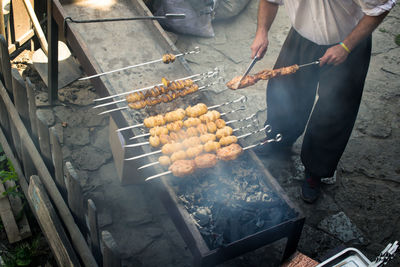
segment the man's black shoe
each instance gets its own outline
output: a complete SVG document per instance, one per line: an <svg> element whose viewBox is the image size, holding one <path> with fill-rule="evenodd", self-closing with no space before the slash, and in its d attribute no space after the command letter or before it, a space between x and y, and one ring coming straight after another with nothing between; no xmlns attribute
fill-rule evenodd
<svg viewBox="0 0 400 267"><path fill-rule="evenodd" d="M321 193L321 178L312 177L306 173L305 178L305 180L302 186L301 196L304 201L308 203L314 203L319 197Z"/></svg>

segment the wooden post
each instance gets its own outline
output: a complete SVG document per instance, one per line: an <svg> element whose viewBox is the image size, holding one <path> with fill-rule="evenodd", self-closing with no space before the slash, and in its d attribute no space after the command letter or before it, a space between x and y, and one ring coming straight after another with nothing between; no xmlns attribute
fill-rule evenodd
<svg viewBox="0 0 400 267"><path fill-rule="evenodd" d="M31 176L29 187L28 196L34 207L34 212L43 231L59 266L81 266L68 239L61 223L59 220L57 215L38 176Z"/></svg>
<svg viewBox="0 0 400 267"><path fill-rule="evenodd" d="M47 21L48 41L49 39L48 48L48 97L49 103L52 104L58 99L58 70L59 66L58 61L58 26L56 22L53 17L52 12L53 0L47 0L47 11L48 17Z"/></svg>
<svg viewBox="0 0 400 267"><path fill-rule="evenodd" d="M123 264L121 264L121 260L117 245L112 236L110 232L106 231L102 231L102 241L104 250L103 251L103 267L119 267Z"/></svg>
<svg viewBox="0 0 400 267"><path fill-rule="evenodd" d="M30 129L29 109L28 104L27 89L26 91L25 83L23 79L19 73L17 69L13 68L11 72L12 74L12 82L13 86L14 102L15 106L23 122L28 129Z"/></svg>
<svg viewBox="0 0 400 267"><path fill-rule="evenodd" d="M23 143L21 145L22 158L21 159L23 167L23 170L25 177L29 177L33 175L37 175L38 173L32 159L31 158L27 149ZM28 180L27 182L29 182Z"/></svg>
<svg viewBox="0 0 400 267"><path fill-rule="evenodd" d="M51 151L50 140L49 130L48 127L44 121L44 119L40 113L38 109L36 113L37 121L38 133L39 141L39 145L42 157L50 173L54 173L54 167L52 163Z"/></svg>
<svg viewBox="0 0 400 267"><path fill-rule="evenodd" d="M93 255L100 265L102 257L101 253L99 235L98 227L98 223L97 210L94 202L90 199L88 199L88 219L90 238L90 243Z"/></svg>
<svg viewBox="0 0 400 267"><path fill-rule="evenodd" d="M6 230L7 237L10 243L14 243L21 240L19 233L18 227L13 214L10 203L7 197L2 195L4 191L5 193L5 189L2 183L0 183L0 214L1 220L4 226L5 232Z"/></svg>
<svg viewBox="0 0 400 267"><path fill-rule="evenodd" d="M28 77L26 77L26 82L25 80L27 93L28 103L29 115L32 137L33 140L36 144L38 141L38 131L37 127L36 110L36 106L34 90L34 85L33 85Z"/></svg>
<svg viewBox="0 0 400 267"><path fill-rule="evenodd" d="M50 139L52 159L54 167L55 177L55 181L60 191L60 192L64 199L67 199L67 192L64 177L64 163L62 151L62 148L60 144L59 137L57 136L55 127L51 127L50 130Z"/></svg>
<svg viewBox="0 0 400 267"><path fill-rule="evenodd" d="M0 40L1 60L0 64L2 65L2 78L4 82L5 87L9 93L12 100L15 98L13 98L12 85L11 66L10 59L8 51L8 45L6 40L4 36L0 34Z"/></svg>
<svg viewBox="0 0 400 267"><path fill-rule="evenodd" d="M83 196L83 191L77 174L75 170L70 162L65 163L66 180L68 199L68 205L74 217L77 224L82 231L86 231L85 222L85 214Z"/></svg>

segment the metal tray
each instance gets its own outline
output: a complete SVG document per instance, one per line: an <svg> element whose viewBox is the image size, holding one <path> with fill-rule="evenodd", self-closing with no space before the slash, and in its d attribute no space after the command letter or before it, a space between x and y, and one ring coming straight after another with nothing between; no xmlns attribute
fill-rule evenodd
<svg viewBox="0 0 400 267"><path fill-rule="evenodd" d="M315 267L366 267L370 265L371 263L365 255L364 255L358 250L354 248L348 248L326 260Z"/></svg>

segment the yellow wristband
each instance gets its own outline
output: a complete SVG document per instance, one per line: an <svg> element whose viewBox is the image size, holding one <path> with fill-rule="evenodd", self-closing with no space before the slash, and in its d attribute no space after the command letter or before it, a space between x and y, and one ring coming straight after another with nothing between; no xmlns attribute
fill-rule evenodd
<svg viewBox="0 0 400 267"><path fill-rule="evenodd" d="M349 53L352 51L342 42L340 42L340 45Z"/></svg>

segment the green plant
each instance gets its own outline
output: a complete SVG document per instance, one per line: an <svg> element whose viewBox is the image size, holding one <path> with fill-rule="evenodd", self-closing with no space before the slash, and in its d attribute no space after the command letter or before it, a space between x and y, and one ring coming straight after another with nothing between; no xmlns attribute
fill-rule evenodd
<svg viewBox="0 0 400 267"><path fill-rule="evenodd" d="M400 45L400 34L397 34L395 37L395 42L399 47Z"/></svg>
<svg viewBox="0 0 400 267"><path fill-rule="evenodd" d="M34 238L30 241L25 241L17 245L13 248L8 250L8 249L4 247L1 252L5 267L31 266L31 264L39 258L43 253L41 247L40 236Z"/></svg>

